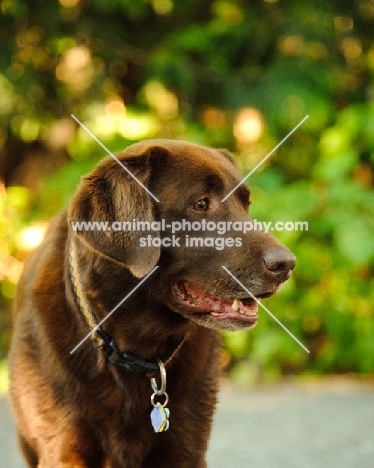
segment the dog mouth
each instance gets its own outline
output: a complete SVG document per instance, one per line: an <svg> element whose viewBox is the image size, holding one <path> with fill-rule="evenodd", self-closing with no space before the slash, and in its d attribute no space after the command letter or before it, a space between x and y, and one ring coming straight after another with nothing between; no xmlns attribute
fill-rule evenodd
<svg viewBox="0 0 374 468"><path fill-rule="evenodd" d="M240 322L247 327L252 327L258 322L258 302L254 297L240 298L236 297L230 298L224 298L215 296L198 287L198 286L187 281L178 281L172 285L172 292L175 299L183 308L195 314L206 314L217 320ZM256 297L257 299L267 297L272 293L266 293Z"/></svg>

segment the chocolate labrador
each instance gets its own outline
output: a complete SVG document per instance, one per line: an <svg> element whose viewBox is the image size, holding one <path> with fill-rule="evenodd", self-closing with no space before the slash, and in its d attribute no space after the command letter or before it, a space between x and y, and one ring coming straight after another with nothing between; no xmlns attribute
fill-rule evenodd
<svg viewBox="0 0 374 468"><path fill-rule="evenodd" d="M179 141L153 140L133 145L113 158L107 157L84 178L69 206L53 220L43 243L28 259L19 286L15 304L15 327L10 354L11 399L18 426L20 445L29 467L48 468L206 468L205 456L215 406L220 367L220 347L219 330L251 329L257 322L257 300L275 294L289 277L295 264L295 257L271 235L260 230L239 229L248 225L249 190L243 183L225 200L221 201L242 179L229 153Z"/></svg>

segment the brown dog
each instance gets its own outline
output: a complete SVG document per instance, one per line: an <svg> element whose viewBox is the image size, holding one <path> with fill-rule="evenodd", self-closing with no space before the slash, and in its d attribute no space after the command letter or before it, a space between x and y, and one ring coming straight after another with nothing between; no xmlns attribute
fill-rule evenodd
<svg viewBox="0 0 374 468"><path fill-rule="evenodd" d="M257 320L257 302L221 266L226 267L257 298L270 297L288 279L295 262L294 256L272 236L262 231L240 232L231 230L221 235L211 229L213 223L248 222L249 192L243 183L225 202L220 202L242 179L229 153L177 141L153 140L131 146L117 156L121 164L108 156L82 182L67 211L62 212L52 223L44 242L29 259L20 282L16 302L15 330L10 353L11 397L17 421L22 451L30 467L49 468L206 468L205 456L215 403L220 367L220 343L218 330L233 330L253 327ZM81 230L72 228L72 221L116 221L108 230ZM205 223L205 230L182 232L179 223L194 226ZM143 232L129 228L136 221L143 221ZM198 247L190 247L192 237L199 237ZM139 181L134 180L120 165L126 166ZM118 222L129 221L125 229L119 229ZM138 288L133 290L151 271L151 275ZM101 325L96 325L113 312ZM160 202L155 201L145 188Z"/></svg>

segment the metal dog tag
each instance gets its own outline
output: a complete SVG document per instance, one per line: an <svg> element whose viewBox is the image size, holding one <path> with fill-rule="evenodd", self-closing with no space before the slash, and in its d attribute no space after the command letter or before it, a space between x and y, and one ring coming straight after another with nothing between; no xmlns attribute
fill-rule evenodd
<svg viewBox="0 0 374 468"><path fill-rule="evenodd" d="M158 433L168 430L169 426L169 422L170 410L162 405L162 404L158 402L154 407L150 415L151 421L155 432Z"/></svg>
<svg viewBox="0 0 374 468"><path fill-rule="evenodd" d="M160 368L161 384L159 389L155 378L151 378L151 385L154 392L151 397L151 403L153 407L150 416L153 428L156 433L165 432L169 427L169 420L170 412L168 408L166 408L169 400L168 394L166 392L166 371L164 365L160 359L156 359ZM156 396L160 397L164 396L165 400L163 404L154 401Z"/></svg>

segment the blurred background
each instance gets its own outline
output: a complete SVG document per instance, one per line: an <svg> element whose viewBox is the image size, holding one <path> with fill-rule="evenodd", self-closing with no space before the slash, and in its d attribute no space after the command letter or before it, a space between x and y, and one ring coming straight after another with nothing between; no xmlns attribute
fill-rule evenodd
<svg viewBox="0 0 374 468"><path fill-rule="evenodd" d="M374 370L374 1L306 0L136 0L2 0L1 5L0 36L0 388L6 389L6 356L11 334L11 303L25 258L41 241L50 218L69 201L81 177L106 153L70 116L73 112L113 153L140 139L159 137L185 139L194 143L231 149L244 175L254 168L308 113L311 117L247 180L253 194L252 217L264 221L309 221L309 231L284 231L276 234L295 254L299 262L291 280L279 295L264 303L311 351L309 355L263 311L255 331L224 334L223 367L233 380L244 384L271 383L284 376L348 375L367 379Z"/></svg>

